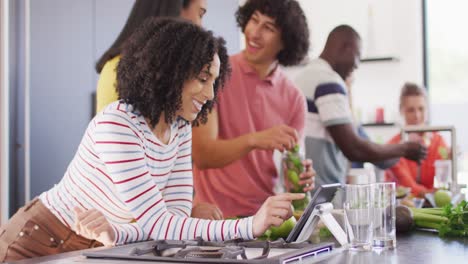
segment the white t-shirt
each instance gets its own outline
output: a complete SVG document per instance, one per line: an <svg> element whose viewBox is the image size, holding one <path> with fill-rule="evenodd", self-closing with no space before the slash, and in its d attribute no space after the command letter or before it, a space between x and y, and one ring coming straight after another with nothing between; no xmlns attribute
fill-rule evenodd
<svg viewBox="0 0 468 264"><path fill-rule="evenodd" d="M344 184L348 162L346 158L327 131L327 127L336 125L352 123L352 117L346 90L346 86L343 80L331 67L325 60L318 58L310 62L310 63L298 76L295 81L296 85L302 90L307 100L308 110L306 117L305 135L306 141L306 157L312 159L314 163L314 168L317 173L316 183L319 185L339 182Z"/></svg>

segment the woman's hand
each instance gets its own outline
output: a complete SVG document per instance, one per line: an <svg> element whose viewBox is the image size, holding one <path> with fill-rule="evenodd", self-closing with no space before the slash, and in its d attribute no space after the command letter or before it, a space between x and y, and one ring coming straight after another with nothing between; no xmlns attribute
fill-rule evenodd
<svg viewBox="0 0 468 264"><path fill-rule="evenodd" d="M314 177L316 176L316 173L312 166L312 160L310 159L306 159L302 161L305 169L303 173L302 172L300 176L301 180L299 182L300 185L304 186L304 187L303 191L306 192L311 191L315 187L314 183L315 181Z"/></svg>
<svg viewBox="0 0 468 264"><path fill-rule="evenodd" d="M75 219L75 224L74 229L76 233L84 237L89 239L94 240L101 242L104 246L114 246L115 235L114 231L111 225L102 213L96 209L83 210L78 207L74 207Z"/></svg>
<svg viewBox="0 0 468 264"><path fill-rule="evenodd" d="M191 217L196 218L214 220L220 220L224 219L221 210L216 206L212 204L208 203L198 203L198 204L194 206L192 210Z"/></svg>
<svg viewBox="0 0 468 264"><path fill-rule="evenodd" d="M262 235L270 226L280 226L285 220L289 219L292 215L292 207L291 202L294 200L299 200L305 197L305 193L283 193L267 198L263 204L254 216L253 219L253 225L252 230L254 237L258 237Z"/></svg>

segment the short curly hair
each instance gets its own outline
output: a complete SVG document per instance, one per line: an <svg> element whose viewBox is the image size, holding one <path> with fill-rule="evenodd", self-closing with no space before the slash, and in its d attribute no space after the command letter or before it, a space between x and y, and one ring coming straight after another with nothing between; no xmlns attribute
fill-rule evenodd
<svg viewBox="0 0 468 264"><path fill-rule="evenodd" d="M309 32L307 20L302 9L297 1L293 0L249 0L236 11L236 20L238 25L244 33L245 28L253 13L257 11L274 19L277 26L280 28L282 36L282 41L284 45L284 49L280 51L277 57L280 64L286 66L291 66L299 64L306 56L309 50L310 43L309 40Z"/></svg>
<svg viewBox="0 0 468 264"><path fill-rule="evenodd" d="M171 123L177 118L176 113L182 106L182 92L185 81L196 78L206 65L210 65L216 53L221 61L219 75L214 84L214 99L205 104L193 124L206 123L208 113L212 108L216 100L219 88L223 87L230 73L230 69L225 42L222 38L215 37L213 33L182 19L172 18L148 18L126 42L123 47L120 61L117 67L117 91L120 99L134 106L144 117L148 118L152 127L157 124L162 113L164 113L165 121Z"/></svg>

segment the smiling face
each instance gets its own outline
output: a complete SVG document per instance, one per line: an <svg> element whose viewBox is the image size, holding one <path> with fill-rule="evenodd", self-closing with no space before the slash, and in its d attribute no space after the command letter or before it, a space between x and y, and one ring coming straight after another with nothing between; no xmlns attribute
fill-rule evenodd
<svg viewBox="0 0 468 264"><path fill-rule="evenodd" d="M260 11L255 11L250 18L244 30L246 44L246 48L244 51L245 56L248 61L253 64L272 64L277 58L278 53L283 49L283 43L281 39L281 32L276 24L274 19L259 12Z"/></svg>
<svg viewBox="0 0 468 264"><path fill-rule="evenodd" d="M185 81L183 86L182 97L182 106L177 115L188 121L194 121L197 117L198 113L202 110L203 105L209 100L212 100L214 97L214 85L216 80L219 75L220 67L220 61L219 56L215 54L211 63L204 66L202 70L195 78Z"/></svg>
<svg viewBox="0 0 468 264"><path fill-rule="evenodd" d="M406 125L423 125L426 121L427 110L426 101L425 97L421 95L414 95L410 96L407 96L403 99L400 111L404 117Z"/></svg>
<svg viewBox="0 0 468 264"><path fill-rule="evenodd" d="M183 8L180 14L181 17L188 20L192 21L195 24L201 26L203 17L206 14L207 10L207 1L205 0L191 0L189 5L185 8Z"/></svg>

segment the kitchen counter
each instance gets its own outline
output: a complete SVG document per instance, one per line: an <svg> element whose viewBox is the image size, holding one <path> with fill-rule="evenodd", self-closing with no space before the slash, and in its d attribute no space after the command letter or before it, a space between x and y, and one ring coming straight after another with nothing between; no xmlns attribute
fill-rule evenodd
<svg viewBox="0 0 468 264"><path fill-rule="evenodd" d="M468 238L441 238L436 235L438 234L416 231L409 234L397 236L397 248L393 250L384 251L380 253L374 252L355 252L343 251L342 253L333 255L324 259L324 255L315 261L311 259L311 263L326 263L331 264L340 263L377 263L381 264L386 263L410 264L431 263L444 263L449 264L464 263L468 263ZM107 263L120 263L131 262L127 260L118 261L116 260L92 259L88 259L82 255L83 250L56 255L15 262L24 264L46 262L51 264L64 263L94 263L98 264ZM132 261L133 263L150 263L142 261ZM94 251L99 249L89 249Z"/></svg>
<svg viewBox="0 0 468 264"><path fill-rule="evenodd" d="M451 264L460 263L468 263L468 238L440 238L437 234L433 233L419 231L415 231L407 234L397 236L397 248L393 250L382 251L381 253L373 252L355 252L347 251L317 263L337 264L338 263L368 263L391 264L395 263L402 264L439 263Z"/></svg>

